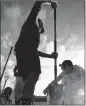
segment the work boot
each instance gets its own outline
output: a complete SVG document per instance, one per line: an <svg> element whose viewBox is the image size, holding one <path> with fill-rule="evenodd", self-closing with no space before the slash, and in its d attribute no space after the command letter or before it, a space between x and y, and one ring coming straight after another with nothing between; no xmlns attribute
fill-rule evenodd
<svg viewBox="0 0 86 106"><path fill-rule="evenodd" d="M22 105L32 105L32 99L24 98L22 100Z"/></svg>
<svg viewBox="0 0 86 106"><path fill-rule="evenodd" d="M15 105L21 105L22 103L22 98L19 98L19 99L15 101Z"/></svg>

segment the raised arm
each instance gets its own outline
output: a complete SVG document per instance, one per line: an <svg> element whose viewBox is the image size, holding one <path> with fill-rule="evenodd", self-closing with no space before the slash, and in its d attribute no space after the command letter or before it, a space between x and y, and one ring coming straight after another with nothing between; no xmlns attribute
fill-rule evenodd
<svg viewBox="0 0 86 106"><path fill-rule="evenodd" d="M32 9L27 19L27 21L34 22L36 21L36 18L41 8L41 4L45 1L36 1L33 7L32 8Z"/></svg>

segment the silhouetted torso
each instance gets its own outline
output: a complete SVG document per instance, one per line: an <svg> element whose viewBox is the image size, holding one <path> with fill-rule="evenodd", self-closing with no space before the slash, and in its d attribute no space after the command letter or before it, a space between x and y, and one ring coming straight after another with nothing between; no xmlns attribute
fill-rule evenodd
<svg viewBox="0 0 86 106"><path fill-rule="evenodd" d="M32 72L35 72L35 74L37 73L41 73L40 62L38 53L37 49L39 44L40 38L39 30L37 25L36 24L36 18L40 9L42 2L40 2L36 1L26 21L23 25L21 30L19 38L15 46L16 55L18 68L19 76L24 76L22 77L27 78L28 74Z"/></svg>
<svg viewBox="0 0 86 106"><path fill-rule="evenodd" d="M34 23L28 22L30 23L25 22L22 28L19 39L18 40L16 46L16 48L18 52L21 52L21 56L22 55L26 56L25 55L28 57L32 57L38 55L37 53L37 49L39 44L39 41L40 37L37 25Z"/></svg>

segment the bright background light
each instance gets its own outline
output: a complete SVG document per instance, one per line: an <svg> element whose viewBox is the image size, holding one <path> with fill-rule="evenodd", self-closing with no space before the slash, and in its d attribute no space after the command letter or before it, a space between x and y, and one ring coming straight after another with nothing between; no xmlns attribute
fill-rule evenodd
<svg viewBox="0 0 86 106"><path fill-rule="evenodd" d="M57 9L57 51L59 54L57 61L57 74L59 75L61 71L59 65L63 60L67 59L71 59L73 62L73 63L81 66L84 68L84 0L60 0L59 5ZM1 10L2 8L1 17L1 73L2 71L7 58L9 52L12 44L13 46L17 40L18 39L21 28L32 7L34 3L34 1L18 1L14 0L16 1L2 1L1 4ZM54 50L54 30L53 26L54 26L53 16L53 12L52 8L48 5L42 5L42 9L39 13L38 17L40 17L44 23L45 33L41 35L40 42L39 50L49 54L53 52ZM44 58L40 57L41 63L41 70L42 72L40 76L39 80L36 85L35 91L35 95L43 95L43 91L46 86L54 79L54 60L52 59ZM4 76L7 75L9 75L9 79L7 82L6 86L10 86L10 87L14 88L15 84L15 78L13 75L13 68L15 67L16 63L16 59L13 53L13 51L10 58L10 59L6 68L6 70ZM2 79L1 88L3 88L4 83L4 79Z"/></svg>

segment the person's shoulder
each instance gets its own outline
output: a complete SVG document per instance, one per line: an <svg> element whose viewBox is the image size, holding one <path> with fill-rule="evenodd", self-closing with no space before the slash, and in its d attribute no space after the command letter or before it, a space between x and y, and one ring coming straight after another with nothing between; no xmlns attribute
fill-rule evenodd
<svg viewBox="0 0 86 106"><path fill-rule="evenodd" d="M85 72L85 70L80 66L75 64L74 66L73 64L74 70L79 71Z"/></svg>
<svg viewBox="0 0 86 106"><path fill-rule="evenodd" d="M79 66L75 64L74 66L73 64L73 69L74 71L80 68L79 67Z"/></svg>
<svg viewBox="0 0 86 106"><path fill-rule="evenodd" d="M80 66L75 64L75 65L72 66L75 68L80 68L84 69Z"/></svg>
<svg viewBox="0 0 86 106"><path fill-rule="evenodd" d="M22 25L22 30L26 28L27 28L31 27L32 23L31 21L26 19L26 21L25 19Z"/></svg>

